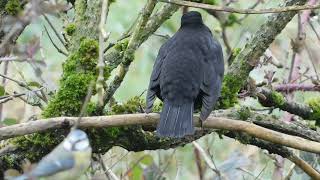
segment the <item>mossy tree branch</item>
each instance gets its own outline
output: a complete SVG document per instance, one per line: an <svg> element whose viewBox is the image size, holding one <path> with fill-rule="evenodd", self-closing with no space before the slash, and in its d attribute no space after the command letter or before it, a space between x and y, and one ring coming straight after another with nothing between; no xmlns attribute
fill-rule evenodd
<svg viewBox="0 0 320 180"><path fill-rule="evenodd" d="M134 59L134 54L140 44L139 41L141 38L143 34L143 30L147 23L149 18L150 17L157 2L156 0L148 0L144 8L141 13L136 26L129 40L127 47L124 52L123 58L119 68L119 72L111 83L107 91L106 90L106 95L104 99L105 102L108 102L118 88L121 84L124 78L128 71L129 67L131 63Z"/></svg>
<svg viewBox="0 0 320 180"><path fill-rule="evenodd" d="M264 88L260 88L260 92L265 98L261 96L259 96L259 102L264 106L269 107L273 107L278 108L282 110L299 116L306 120L315 120L316 124L320 124L320 100L319 98L315 98L312 100L308 102L308 105L300 104L292 101L288 101L281 93Z"/></svg>
<svg viewBox="0 0 320 180"><path fill-rule="evenodd" d="M235 58L233 62L229 68L227 73L224 78L221 97L220 102L220 107L227 108L234 105L237 101L237 95L240 90L244 85L251 71L258 63L260 58L279 33L284 29L288 22L296 15L297 11L292 11L290 12L285 12L277 14L270 16L268 20L263 24L262 24L258 30L250 40ZM285 6L304 5L306 2L306 0L285 0Z"/></svg>
<svg viewBox="0 0 320 180"><path fill-rule="evenodd" d="M320 153L320 143L304 139L296 136L288 135L264 128L251 123L243 121L239 121L221 117L210 117L204 122L203 126L206 128L210 128L219 129L238 132L243 132L254 137L275 143L294 148L302 150L316 153ZM116 127L126 126L133 125L154 125L158 122L159 118L159 114L130 114L126 115L105 116L91 117L82 117L79 123L79 128L91 128ZM0 128L0 141L4 137L12 137L12 134L19 133L21 135L28 134L32 132L42 132L49 129L55 129L58 127L70 127L76 123L77 117L58 117L60 118L49 119L45 121L37 121L15 125L7 127ZM194 117L196 126L200 126L198 117Z"/></svg>
<svg viewBox="0 0 320 180"><path fill-rule="evenodd" d="M174 5L170 4L165 4L159 9L157 13L153 14L149 19L143 30L139 39L137 39L138 46L139 46L144 42L146 41L148 37L154 33L164 22L168 19L178 10L179 6ZM117 67L122 61L124 53L128 45L128 38L124 38L124 39L115 44L112 49L108 50L106 54L105 55L105 60L110 67L110 71L111 71Z"/></svg>

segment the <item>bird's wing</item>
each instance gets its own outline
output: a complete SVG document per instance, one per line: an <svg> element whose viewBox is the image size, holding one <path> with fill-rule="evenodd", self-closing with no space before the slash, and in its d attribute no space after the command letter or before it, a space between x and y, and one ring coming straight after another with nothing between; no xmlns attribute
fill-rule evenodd
<svg viewBox="0 0 320 180"><path fill-rule="evenodd" d="M201 85L201 89L203 93L202 102L202 107L200 116L201 120L206 120L210 113L212 112L213 108L219 97L221 92L221 86L223 78L224 70L224 65L223 54L221 46L218 42L213 39L211 39L206 54L206 59L204 63L204 76L203 81Z"/></svg>
<svg viewBox="0 0 320 180"><path fill-rule="evenodd" d="M70 169L73 167L74 167L75 162L74 157L71 152L60 153L56 152L58 153L51 152L50 154L41 160L35 168L31 171L30 175L33 177L38 177L49 176L59 172L62 171Z"/></svg>
<svg viewBox="0 0 320 180"><path fill-rule="evenodd" d="M151 112L154 100L157 93L160 89L159 90L160 80L159 75L160 77L160 75L163 62L167 54L169 44L170 44L171 39L169 39L166 43L162 45L158 53L156 60L154 64L153 69L150 80L147 94L146 103L146 111L147 113Z"/></svg>

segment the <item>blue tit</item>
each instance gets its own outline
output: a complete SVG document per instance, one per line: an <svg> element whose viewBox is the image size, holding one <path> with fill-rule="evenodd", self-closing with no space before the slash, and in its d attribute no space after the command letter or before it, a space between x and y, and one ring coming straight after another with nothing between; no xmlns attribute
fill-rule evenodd
<svg viewBox="0 0 320 180"><path fill-rule="evenodd" d="M14 178L14 180L42 179L51 180L51 179L58 180L69 180L78 179L85 171L89 166L91 161L91 157L92 151L87 135L83 130L75 129L77 130L72 130L62 143L61 143L50 153L43 158L37 165L33 170L18 177Z"/></svg>

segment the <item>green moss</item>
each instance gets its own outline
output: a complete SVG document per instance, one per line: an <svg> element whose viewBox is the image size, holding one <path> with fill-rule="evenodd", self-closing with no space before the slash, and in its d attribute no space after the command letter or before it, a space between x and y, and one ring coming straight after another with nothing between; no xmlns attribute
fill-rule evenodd
<svg viewBox="0 0 320 180"><path fill-rule="evenodd" d="M202 3L213 5L216 5L217 4L216 0L202 0Z"/></svg>
<svg viewBox="0 0 320 180"><path fill-rule="evenodd" d="M227 19L224 23L224 26L229 27L233 25L238 22L238 20L237 16L233 13L232 13L230 14L229 14Z"/></svg>
<svg viewBox="0 0 320 180"><path fill-rule="evenodd" d="M154 104L153 109L152 107L152 112L160 112L162 110L163 102L161 102L157 104Z"/></svg>
<svg viewBox="0 0 320 180"><path fill-rule="evenodd" d="M246 106L241 106L237 111L238 118L242 120L246 120L251 117L252 114L250 108Z"/></svg>
<svg viewBox="0 0 320 180"><path fill-rule="evenodd" d="M22 9L22 5L20 0L8 0L5 6L5 10L8 14L13 15L13 16L18 14Z"/></svg>
<svg viewBox="0 0 320 180"><path fill-rule="evenodd" d="M236 57L236 56L240 54L241 50L241 48L234 48L232 51L232 56Z"/></svg>
<svg viewBox="0 0 320 180"><path fill-rule="evenodd" d="M44 118L52 117L65 116L74 116L79 114L85 97L91 81L95 81L97 77L91 74L72 74L65 78L61 85L61 86L58 92L52 99L49 103L47 107L43 112L43 114L42 114Z"/></svg>
<svg viewBox="0 0 320 180"><path fill-rule="evenodd" d="M63 65L63 75L60 81L60 86L59 90L55 95L50 101L47 107L42 114L44 118L62 116L74 116L79 114L84 99L87 93L88 88L91 81L96 81L98 74L97 66L98 50L98 43L94 40L87 39L83 39L80 44L79 49L73 54L69 56L69 57Z"/></svg>
<svg viewBox="0 0 320 180"><path fill-rule="evenodd" d="M126 50L126 49L128 45L129 41L130 40L126 39L122 41L117 43L114 47L115 49L119 51L123 51Z"/></svg>
<svg viewBox="0 0 320 180"><path fill-rule="evenodd" d="M135 96L123 104L117 104L112 106L111 111L112 111L111 114L129 114L134 113L141 112L141 108L144 108L141 106L144 106L144 100L137 96Z"/></svg>
<svg viewBox="0 0 320 180"><path fill-rule="evenodd" d="M318 98L313 98L307 102L307 103L312 110L313 112L311 117L309 118L312 119L316 120L316 126L320 126L320 97L316 97Z"/></svg>
<svg viewBox="0 0 320 180"><path fill-rule="evenodd" d="M73 23L70 24L69 23L65 29L66 34L67 32L67 35L72 36L76 30L76 25Z"/></svg>
<svg viewBox="0 0 320 180"><path fill-rule="evenodd" d="M220 97L218 107L221 108L226 109L232 107L237 103L238 103L238 96L237 98L238 92L242 86L241 82L238 77L233 77L232 75L228 75L228 74L224 76L224 81L223 79L221 94L221 99Z"/></svg>
<svg viewBox="0 0 320 180"><path fill-rule="evenodd" d="M25 151L24 157L31 161L37 161L39 157L43 157L45 155L61 142L63 141L64 137L62 134L66 132L62 130L56 130L56 132L37 133L29 135L14 138L10 140L11 144L15 145L21 149L25 149L28 151Z"/></svg>
<svg viewBox="0 0 320 180"><path fill-rule="evenodd" d="M282 94L275 91L273 91L271 95L271 101L275 103L276 104L275 106L281 107L283 104L284 106L285 100Z"/></svg>
<svg viewBox="0 0 320 180"><path fill-rule="evenodd" d="M216 0L190 0L193 2L201 3L213 5L217 4Z"/></svg>
<svg viewBox="0 0 320 180"><path fill-rule="evenodd" d="M243 133L237 132L233 132L235 135L234 139L235 139L242 143L243 144L249 144L252 138L250 135Z"/></svg>
<svg viewBox="0 0 320 180"><path fill-rule="evenodd" d="M255 120L260 121L264 120L263 119L263 117L259 115L255 117Z"/></svg>

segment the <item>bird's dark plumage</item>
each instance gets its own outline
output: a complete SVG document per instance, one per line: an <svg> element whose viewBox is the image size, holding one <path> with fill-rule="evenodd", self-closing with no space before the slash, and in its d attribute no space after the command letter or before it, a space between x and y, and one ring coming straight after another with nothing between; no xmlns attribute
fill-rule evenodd
<svg viewBox="0 0 320 180"><path fill-rule="evenodd" d="M224 72L224 66L222 50L220 45L217 41L213 39L211 32L207 26L203 24L201 14L195 11L191 11L183 15L181 19L181 26L177 33L164 44L161 46L153 68L147 95L147 105L146 112L150 113L156 96L163 101L164 104L160 116L160 122L157 128L157 135L167 137L182 137L186 135L194 133L193 118L193 113L195 105L201 105L200 119L203 121L207 119L220 95L222 79Z"/></svg>

